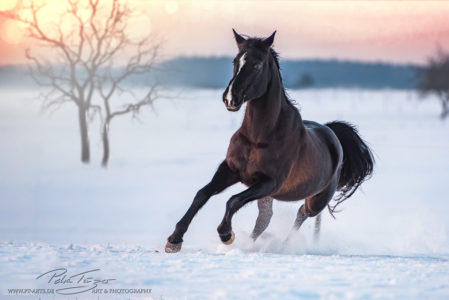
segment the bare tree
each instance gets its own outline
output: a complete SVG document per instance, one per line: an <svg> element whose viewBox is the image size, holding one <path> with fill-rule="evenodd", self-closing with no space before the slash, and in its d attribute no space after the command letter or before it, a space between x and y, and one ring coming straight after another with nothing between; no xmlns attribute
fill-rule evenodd
<svg viewBox="0 0 449 300"><path fill-rule="evenodd" d="M440 100L442 107L441 118L444 119L449 116L449 54L445 52L441 49L439 49L434 57L430 58L427 65L422 69L418 71L418 76L419 80L418 89L424 97L429 94L433 94L437 95Z"/></svg>
<svg viewBox="0 0 449 300"><path fill-rule="evenodd" d="M147 74L153 71L159 52L159 45L151 35L132 37L129 21L135 16L128 5L118 0L103 1L97 0L65 0L66 6L56 17L52 26L43 26L44 15L39 13L45 9L45 5L38 5L32 0L14 13L8 13L6 16L25 24L34 47L40 49L26 49L26 56L31 63L30 68L31 75L38 84L49 88L49 92L43 95L45 109L67 103L74 103L77 109L81 141L81 161L87 164L90 160L89 133L89 121L98 116L100 118L103 147L102 165L107 166L110 151L109 140L109 130L111 121L116 117L130 114L135 117L143 106L151 106L156 98L157 87L155 82L143 96L137 97L126 82L131 76ZM112 103L113 95L127 93L127 97L121 97L121 105ZM146 28L138 28L141 33Z"/></svg>

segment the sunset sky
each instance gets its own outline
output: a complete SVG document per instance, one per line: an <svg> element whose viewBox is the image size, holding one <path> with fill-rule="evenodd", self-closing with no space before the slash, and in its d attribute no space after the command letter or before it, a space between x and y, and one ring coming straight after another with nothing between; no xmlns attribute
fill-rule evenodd
<svg viewBox="0 0 449 300"><path fill-rule="evenodd" d="M135 23L133 28L136 32L149 31L164 39L164 54L166 58L183 55L232 55L236 53L231 28L235 28L239 33L251 35L266 36L277 30L275 49L285 58L314 58L327 59L331 58L406 63L422 63L435 52L438 45L449 50L449 2L439 1L258 1L237 1L129 0L130 4L147 17ZM0 64L24 63L24 48L33 44L24 37L23 31L15 22L0 18ZM0 10L4 11L17 9L23 0L0 0ZM65 0L38 0L51 6ZM49 20L58 16L49 15Z"/></svg>

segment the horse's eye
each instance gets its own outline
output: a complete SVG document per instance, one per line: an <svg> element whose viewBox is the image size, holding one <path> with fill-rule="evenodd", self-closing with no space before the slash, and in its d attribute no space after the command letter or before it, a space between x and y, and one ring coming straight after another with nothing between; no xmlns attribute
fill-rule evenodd
<svg viewBox="0 0 449 300"><path fill-rule="evenodd" d="M262 67L262 63L256 63L258 64L254 65L254 67L256 70L260 70Z"/></svg>

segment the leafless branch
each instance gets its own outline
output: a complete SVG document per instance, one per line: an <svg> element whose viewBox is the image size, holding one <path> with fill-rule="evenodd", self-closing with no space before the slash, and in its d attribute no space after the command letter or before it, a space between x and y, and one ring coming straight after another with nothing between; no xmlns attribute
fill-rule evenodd
<svg viewBox="0 0 449 300"><path fill-rule="evenodd" d="M55 32L51 33L43 23L41 12L46 8L44 4L38 5L33 1L14 12L0 12L0 15L20 22L26 26L29 38L34 41L33 47L38 49L27 49L25 54L30 63L29 68L31 76L38 85L46 87L51 91L43 95L43 109L57 108L68 102L76 104L80 111L80 123L86 114L91 121L98 117L103 127L108 130L108 124L116 117L129 114L135 118L144 106L153 107L154 101L158 98L156 84L152 85L144 96L136 97L127 82L132 76L148 74L154 71L160 52L160 45L149 35L139 39L131 39L128 33L128 22L132 16L132 11L128 5L118 0L112 0L105 4L99 0L66 0L67 7L54 21ZM132 96L118 103L112 102L118 92L124 92ZM71 19L70 28L66 30L63 24Z"/></svg>

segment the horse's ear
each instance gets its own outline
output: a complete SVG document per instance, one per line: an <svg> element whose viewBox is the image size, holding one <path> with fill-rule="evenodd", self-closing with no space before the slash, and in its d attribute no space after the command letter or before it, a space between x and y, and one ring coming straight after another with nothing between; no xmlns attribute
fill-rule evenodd
<svg viewBox="0 0 449 300"><path fill-rule="evenodd" d="M236 42L239 49L240 51L243 45L246 40L245 38L240 35L233 29L232 28Z"/></svg>
<svg viewBox="0 0 449 300"><path fill-rule="evenodd" d="M263 44L268 48L271 47L274 41L274 36L275 38L276 31L274 31L269 37L263 40Z"/></svg>

